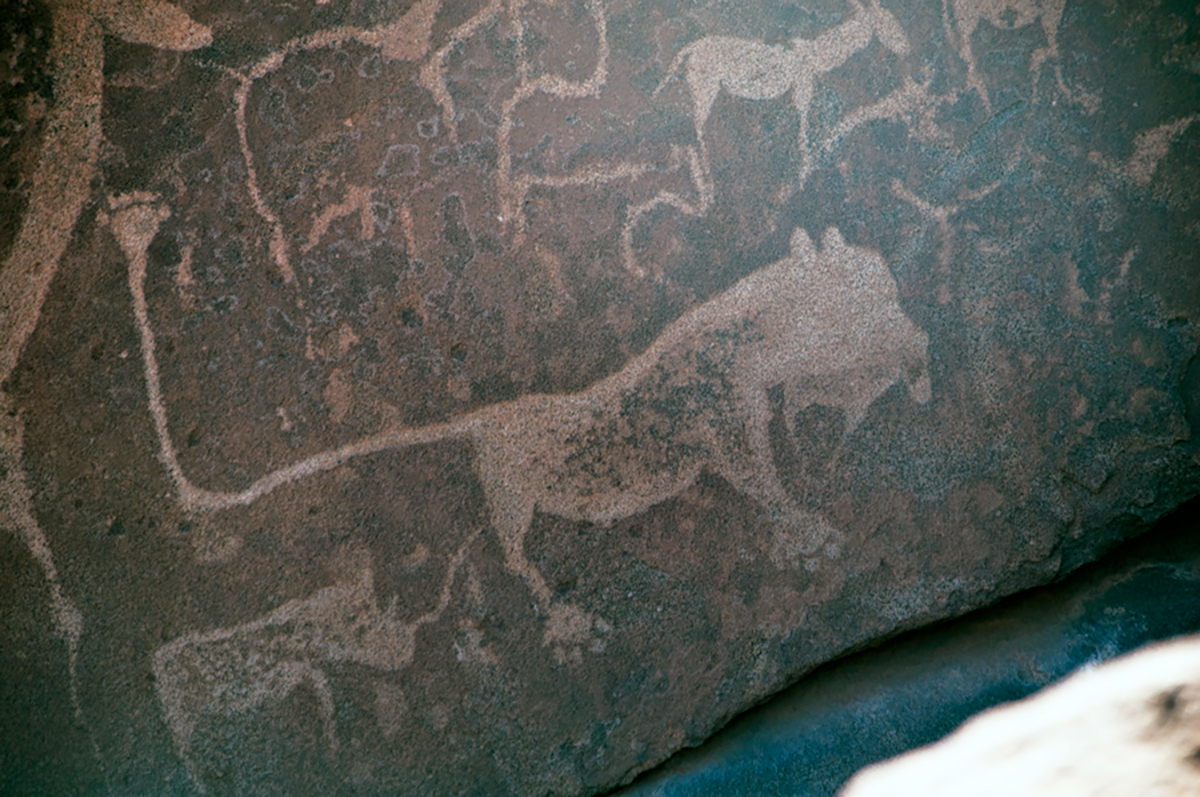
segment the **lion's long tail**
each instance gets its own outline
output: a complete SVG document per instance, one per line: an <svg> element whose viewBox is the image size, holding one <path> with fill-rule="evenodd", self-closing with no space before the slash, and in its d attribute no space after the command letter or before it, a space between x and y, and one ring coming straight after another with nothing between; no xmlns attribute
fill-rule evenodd
<svg viewBox="0 0 1200 797"><path fill-rule="evenodd" d="M178 470L174 473L181 500L185 508L191 511L214 511L248 504L284 485L302 478L333 469L353 459L371 454L464 437L471 434L480 425L480 414L474 413L445 423L413 428L404 427L389 429L351 443L313 455L291 465L269 472L240 492L211 491L197 488Z"/></svg>
<svg viewBox="0 0 1200 797"><path fill-rule="evenodd" d="M655 98L680 72L684 62L691 53L695 44L695 41L682 48L672 61L669 67L666 75L652 94L652 98Z"/></svg>
<svg viewBox="0 0 1200 797"><path fill-rule="evenodd" d="M159 456L176 487L181 502L187 511L212 511L246 505L284 485L304 477L330 470L355 458L379 452L441 441L469 435L485 422L484 409L444 423L415 428L394 427L345 445L319 453L288 466L269 472L241 491L212 491L195 486L184 472L170 434L167 409L160 382L155 337L150 320L145 288L148 265L148 247L169 211L157 196L134 194L115 198L111 204L110 226L128 260L130 288L135 319L140 334L148 404L159 442Z"/></svg>

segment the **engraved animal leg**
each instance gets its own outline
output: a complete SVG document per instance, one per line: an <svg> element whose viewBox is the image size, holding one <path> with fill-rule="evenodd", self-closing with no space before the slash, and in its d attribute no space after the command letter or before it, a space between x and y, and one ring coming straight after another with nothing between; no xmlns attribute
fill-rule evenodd
<svg viewBox="0 0 1200 797"><path fill-rule="evenodd" d="M486 450L487 446L480 445L477 454L477 465L487 498L491 519L497 530L504 550L506 569L523 579L533 595L539 610L546 616L543 645L553 646L555 658L561 663L579 663L582 659L582 647L586 645L593 652L603 651L603 643L596 638L596 632L606 633L612 629L608 623L573 604L556 602L540 571L528 559L523 549L537 503L509 481L517 476L512 464Z"/></svg>
<svg viewBox="0 0 1200 797"><path fill-rule="evenodd" d="M963 0L954 0L954 7L951 11L951 0L943 0L943 25L948 41L952 42L959 56L967 67L967 85L975 90L984 104L986 111L990 116L992 110L988 91L978 72L971 42L972 37L979 23L979 10L967 7Z"/></svg>
<svg viewBox="0 0 1200 797"><path fill-rule="evenodd" d="M698 47L688 57L686 78L693 101L693 115L697 140L703 148L705 126L720 90L722 77L713 67L712 61L716 60L716 53L712 48Z"/></svg>
<svg viewBox="0 0 1200 797"><path fill-rule="evenodd" d="M527 558L524 551L524 540L532 521L535 503L510 484L507 476L497 468L488 467L486 455L481 452L478 456L478 464L486 495L490 516L498 534L503 548L506 569L523 580L540 607L548 605L551 599L551 593L540 572Z"/></svg>
<svg viewBox="0 0 1200 797"><path fill-rule="evenodd" d="M800 78L794 85L792 91L792 101L799 113L798 147L800 159L799 177L799 187L803 188L813 168L810 157L808 142L808 110L811 103L814 90L811 80Z"/></svg>
<svg viewBox="0 0 1200 797"><path fill-rule="evenodd" d="M779 478L769 437L770 406L765 391L757 390L741 399L747 420L746 432L749 451L738 453L728 450L719 465L720 475L725 478L740 492L752 498L768 509L775 523L772 533L773 540L770 556L775 566L796 565L802 556L806 558L806 566L812 566L812 557L827 541L838 538L838 532L820 515L801 508L787 492Z"/></svg>

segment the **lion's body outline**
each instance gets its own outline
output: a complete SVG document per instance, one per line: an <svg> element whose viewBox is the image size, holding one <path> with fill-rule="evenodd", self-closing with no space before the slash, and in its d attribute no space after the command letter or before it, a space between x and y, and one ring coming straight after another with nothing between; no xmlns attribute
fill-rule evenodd
<svg viewBox="0 0 1200 797"><path fill-rule="evenodd" d="M128 258L135 315L141 334L149 402L160 443L160 459L170 472L185 510L196 514L249 504L289 482L331 469L359 456L456 439L469 440L491 520L503 545L506 569L523 579L547 616L546 641L576 646L592 638L595 619L555 599L541 572L527 559L523 545L535 512L603 525L632 516L681 493L706 469L765 507L775 520L772 559L780 565L814 553L834 530L822 516L797 505L778 477L768 429L773 414L767 390L784 385L786 419L809 404L831 404L845 411L847 433L857 427L869 406L892 385L906 377L913 397L921 403L929 398L927 338L900 309L896 282L879 252L846 244L836 226L825 231L820 252L801 227L792 232L789 255L755 271L670 323L653 343L622 368L581 391L568 394L533 394L482 408L444 423L421 427L392 428L266 474L241 492L215 492L196 487L184 474L170 436L144 290L148 245L166 212L164 205L141 203L115 210L111 225ZM670 428L659 435L656 420Z"/></svg>

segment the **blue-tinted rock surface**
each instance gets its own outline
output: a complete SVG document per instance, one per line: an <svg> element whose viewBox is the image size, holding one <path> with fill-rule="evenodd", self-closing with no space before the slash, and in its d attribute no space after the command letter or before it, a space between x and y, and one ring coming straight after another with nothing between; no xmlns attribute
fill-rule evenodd
<svg viewBox="0 0 1200 797"><path fill-rule="evenodd" d="M857 769L940 739L977 711L1024 697L1080 668L1091 666L1155 640L1200 631L1200 508L1193 502L1136 542L1123 547L1061 583L1024 593L958 620L913 632L878 648L827 664L766 703L744 714L698 748L681 753L617 794L662 797L711 797L742 794L806 796L833 795Z"/></svg>

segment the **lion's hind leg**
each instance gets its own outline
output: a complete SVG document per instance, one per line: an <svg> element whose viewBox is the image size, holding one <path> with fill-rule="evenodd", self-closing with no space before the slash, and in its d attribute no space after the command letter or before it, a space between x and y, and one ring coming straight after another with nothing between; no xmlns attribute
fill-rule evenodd
<svg viewBox="0 0 1200 797"><path fill-rule="evenodd" d="M561 663L578 663L582 661L582 649L586 647L593 652L601 652L604 646L598 635L611 632L611 625L574 604L556 601L541 572L528 558L524 549L525 538L531 526L536 503L520 485L513 485L512 480L519 478L514 469L504 467L480 452L478 459L479 472L486 493L490 516L498 534L504 551L506 569L523 580L533 595L539 610L545 618L543 645L552 647L556 659Z"/></svg>

